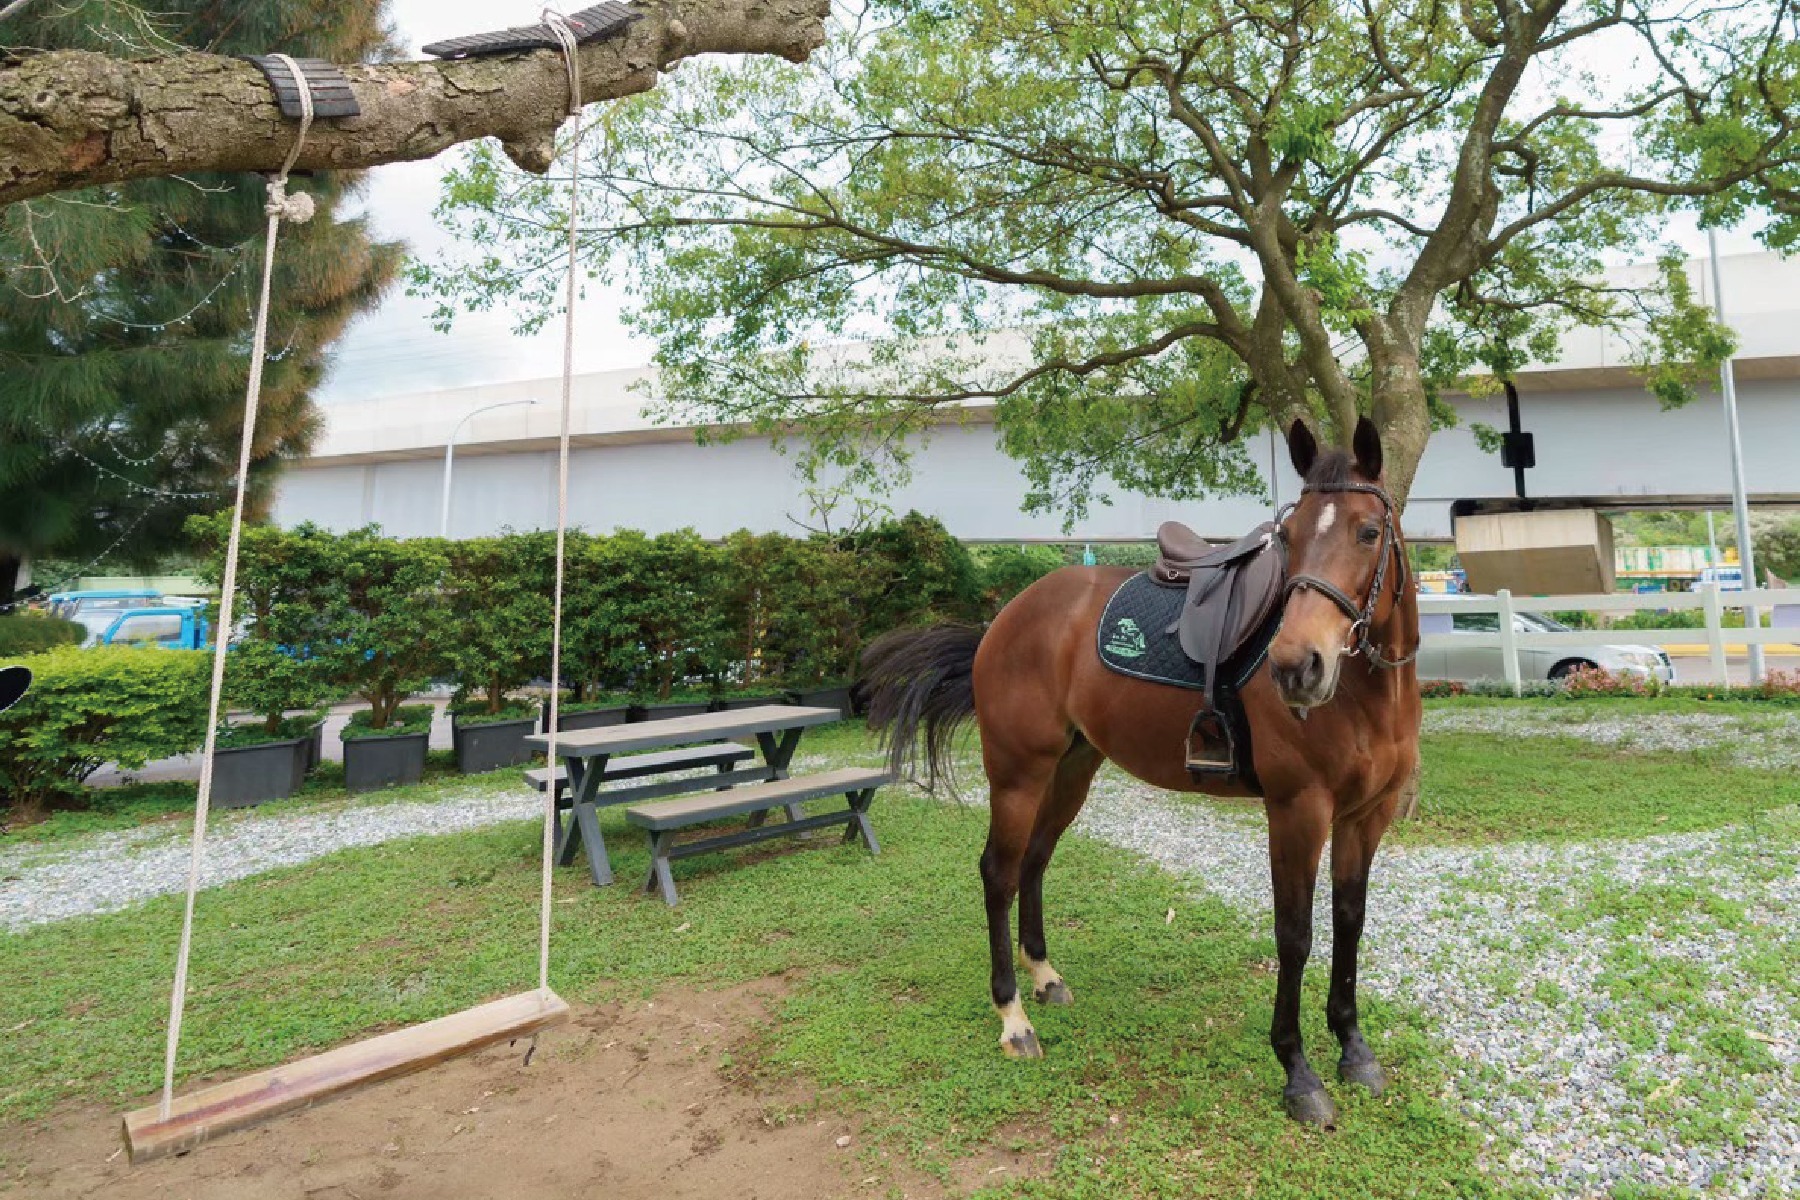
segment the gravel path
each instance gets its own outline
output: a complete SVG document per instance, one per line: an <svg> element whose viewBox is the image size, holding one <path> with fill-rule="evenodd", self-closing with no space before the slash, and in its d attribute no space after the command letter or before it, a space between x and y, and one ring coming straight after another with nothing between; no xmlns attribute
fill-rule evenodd
<svg viewBox="0 0 1800 1200"><path fill-rule="evenodd" d="M1597 714L1591 710L1564 708L1551 703L1527 707L1436 708L1425 712L1424 727L1427 732L1477 732L1509 737L1551 737L1577 739L1634 751L1725 750L1729 759L1741 765L1765 768L1800 766L1800 714L1778 710L1753 716L1698 713L1618 716Z"/></svg>
<svg viewBox="0 0 1800 1200"><path fill-rule="evenodd" d="M1365 987L1428 1012L1435 1030L1452 1047L1452 1099L1514 1144L1503 1165L1557 1194L1611 1195L1615 1184L1710 1187L1729 1195L1784 1194L1800 1177L1800 999L1790 972L1800 953L1790 914L1800 910L1800 863L1790 829L1773 852L1753 833L1741 831L1568 846L1517 844L1490 849L1385 847L1376 863L1362 963ZM1265 833L1259 817L1156 791L1110 771L1099 779L1077 828L1149 858L1260 920L1271 921ZM1315 970L1327 962L1330 942L1328 885L1322 881L1316 908ZM1658 889L1648 922L1629 900L1646 886ZM1693 988L1654 992L1661 980L1679 978ZM1791 965L1758 973L1746 963Z"/></svg>
<svg viewBox="0 0 1800 1200"><path fill-rule="evenodd" d="M431 802L381 804L321 812L284 814L280 806L252 810L209 826L202 886L213 887L267 871L301 864L345 848L371 845L424 834L451 833L531 817L541 811L541 799L530 792L457 796ZM187 827L162 826L96 835L75 847L20 847L0 857L0 928L14 930L85 914L115 911L161 895L185 891L190 855Z"/></svg>

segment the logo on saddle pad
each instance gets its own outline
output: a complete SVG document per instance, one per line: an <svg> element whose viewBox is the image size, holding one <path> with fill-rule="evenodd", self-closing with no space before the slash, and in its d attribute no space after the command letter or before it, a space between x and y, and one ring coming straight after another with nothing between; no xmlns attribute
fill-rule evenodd
<svg viewBox="0 0 1800 1200"><path fill-rule="evenodd" d="M1137 658L1143 656L1147 649L1145 638L1137 623L1132 618L1121 618L1116 622L1105 647L1108 653L1120 658Z"/></svg>

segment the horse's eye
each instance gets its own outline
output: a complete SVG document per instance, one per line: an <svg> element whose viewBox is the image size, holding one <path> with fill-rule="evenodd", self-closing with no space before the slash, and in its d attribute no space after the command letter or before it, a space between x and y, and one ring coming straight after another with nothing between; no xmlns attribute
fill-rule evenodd
<svg viewBox="0 0 1800 1200"><path fill-rule="evenodd" d="M1372 545L1380 538L1380 529L1372 525L1362 527L1359 531L1358 536L1359 542L1365 545Z"/></svg>

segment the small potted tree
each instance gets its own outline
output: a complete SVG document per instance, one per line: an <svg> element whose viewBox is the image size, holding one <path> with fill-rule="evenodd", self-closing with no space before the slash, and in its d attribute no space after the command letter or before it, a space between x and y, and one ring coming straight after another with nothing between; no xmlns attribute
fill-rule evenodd
<svg viewBox="0 0 1800 1200"><path fill-rule="evenodd" d="M451 708L453 742L459 770L472 774L518 765L536 757L536 749L525 741L537 728L537 713L529 703L510 699L509 693L547 671L551 641L554 535L533 533L455 542L446 547L449 565L446 593L451 619L444 656L458 686Z"/></svg>
<svg viewBox="0 0 1800 1200"><path fill-rule="evenodd" d="M745 530L730 535L720 548L726 561L719 590L722 613L718 677L720 689L712 707L719 711L786 703L786 693L779 679L780 666L771 643L784 613L801 603L806 582L801 570L808 544L780 534L757 535Z"/></svg>
<svg viewBox="0 0 1800 1200"><path fill-rule="evenodd" d="M632 715L631 699L622 686L621 663L626 661L625 644L631 633L621 620L620 583L614 574L623 567L628 577L632 567L612 542L641 540L641 535L620 535L620 539L591 537L576 530L568 533L562 666L566 688L557 707L559 728L564 731L624 725ZM543 729L549 731L550 705L547 699L542 704Z"/></svg>
<svg viewBox="0 0 1800 1200"><path fill-rule="evenodd" d="M641 718L649 721L709 712L720 690L723 658L727 644L722 581L726 575L724 554L689 529L648 538L640 534L611 540L635 559L619 575L618 615L629 635L621 641L621 667L628 663L634 696L641 708Z"/></svg>
<svg viewBox="0 0 1800 1200"><path fill-rule="evenodd" d="M228 725L220 731L213 775L213 803L225 808L243 807L292 796L301 786L315 759L316 736L322 727L319 706L326 695L326 683L317 661L253 636L233 647L227 656L226 699L232 707L258 715L255 722ZM315 709L293 718L290 711Z"/></svg>
<svg viewBox="0 0 1800 1200"><path fill-rule="evenodd" d="M788 687L787 700L795 705L835 708L847 716L853 712L851 680L862 641L861 629L866 609L866 593L875 584L862 558L815 539L804 546L770 634L771 652Z"/></svg>
<svg viewBox="0 0 1800 1200"><path fill-rule="evenodd" d="M354 714L342 734L346 787L354 792L414 782L422 778L428 748L432 711L429 706L402 706L405 700L428 685L443 661L439 649L449 623L443 591L447 562L442 543L433 539L402 541L384 538L372 527L339 538L339 573L344 585L344 615L341 635L329 648L340 681L370 706Z"/></svg>

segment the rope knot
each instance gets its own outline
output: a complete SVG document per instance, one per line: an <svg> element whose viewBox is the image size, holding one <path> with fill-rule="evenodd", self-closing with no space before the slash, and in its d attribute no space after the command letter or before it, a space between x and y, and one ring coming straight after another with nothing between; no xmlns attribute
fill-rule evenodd
<svg viewBox="0 0 1800 1200"><path fill-rule="evenodd" d="M306 192L297 192L291 195L286 192L286 180L278 179L270 181L267 188L268 202L265 207L265 214L296 224L305 224L315 215L316 207L313 196Z"/></svg>

